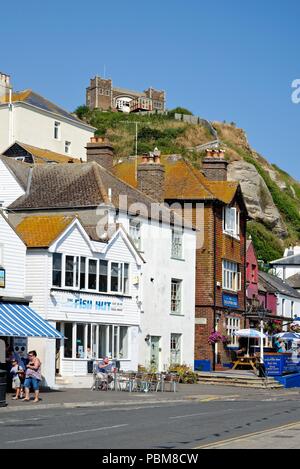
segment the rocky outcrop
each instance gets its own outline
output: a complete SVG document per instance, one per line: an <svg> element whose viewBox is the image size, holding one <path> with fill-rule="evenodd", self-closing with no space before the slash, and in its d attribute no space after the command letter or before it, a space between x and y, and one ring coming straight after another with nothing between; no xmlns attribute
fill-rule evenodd
<svg viewBox="0 0 300 469"><path fill-rule="evenodd" d="M244 161L241 160L230 163L228 167L228 180L236 181L240 182L241 187L249 214L254 220L261 222L268 227L281 238L285 238L288 234L284 223L267 186L263 179L259 174L254 166Z"/></svg>

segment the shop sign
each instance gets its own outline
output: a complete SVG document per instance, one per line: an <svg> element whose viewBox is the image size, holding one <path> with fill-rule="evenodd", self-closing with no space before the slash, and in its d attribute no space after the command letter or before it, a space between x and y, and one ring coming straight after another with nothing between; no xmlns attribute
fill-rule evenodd
<svg viewBox="0 0 300 469"><path fill-rule="evenodd" d="M62 302L61 307L64 307L68 309L79 310L84 310L100 312L123 312L123 302L119 300L120 301L112 300L102 300L84 299L75 297L77 298L67 298L66 301Z"/></svg>
<svg viewBox="0 0 300 469"><path fill-rule="evenodd" d="M223 293L222 298L224 307L234 308L238 308L239 306L238 299L238 295Z"/></svg>
<svg viewBox="0 0 300 469"><path fill-rule="evenodd" d="M5 269L1 268L0 269L0 288L5 288Z"/></svg>

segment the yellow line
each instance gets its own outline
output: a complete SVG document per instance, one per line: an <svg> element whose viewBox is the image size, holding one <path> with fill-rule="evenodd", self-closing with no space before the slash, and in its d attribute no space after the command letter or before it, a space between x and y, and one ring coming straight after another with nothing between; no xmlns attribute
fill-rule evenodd
<svg viewBox="0 0 300 469"><path fill-rule="evenodd" d="M246 438L254 436L272 432L276 430L281 430L288 429L300 424L300 421L296 421L296 422L277 427L275 427L268 429L247 434L223 440L216 441L212 443L204 445L199 446L192 449L201 449L213 447L217 447L236 441L246 439Z"/></svg>

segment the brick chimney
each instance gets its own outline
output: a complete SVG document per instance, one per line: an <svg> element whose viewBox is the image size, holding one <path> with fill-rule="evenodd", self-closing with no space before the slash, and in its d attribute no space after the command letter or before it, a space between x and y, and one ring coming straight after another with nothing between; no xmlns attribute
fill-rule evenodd
<svg viewBox="0 0 300 469"><path fill-rule="evenodd" d="M9 95L9 91L13 88L12 87L10 83L10 76L4 73L0 72L0 98L2 98Z"/></svg>
<svg viewBox="0 0 300 469"><path fill-rule="evenodd" d="M220 149L221 150L215 149L206 149L206 156L202 162L202 166L203 172L207 179L211 180L220 181L227 181L227 169L228 163L224 157L225 151Z"/></svg>
<svg viewBox="0 0 300 469"><path fill-rule="evenodd" d="M143 192L150 197L160 202L164 202L165 176L165 170L163 166L160 161L160 152L156 147L154 151L143 155L142 162L138 165L137 170L137 175L138 189Z"/></svg>
<svg viewBox="0 0 300 469"><path fill-rule="evenodd" d="M87 155L87 162L95 161L100 165L111 172L113 171L113 159L114 153L113 148L109 141L105 137L101 137L95 136L96 137L91 137L90 142L86 145Z"/></svg>

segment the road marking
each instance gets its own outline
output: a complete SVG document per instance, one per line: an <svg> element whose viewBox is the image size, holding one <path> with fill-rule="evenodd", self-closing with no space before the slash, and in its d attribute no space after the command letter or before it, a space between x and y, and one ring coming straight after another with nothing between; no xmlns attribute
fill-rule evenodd
<svg viewBox="0 0 300 469"><path fill-rule="evenodd" d="M217 447L225 445L230 443L233 442L246 439L253 436L260 435L267 433L270 433L274 431L279 431L292 428L296 425L300 425L300 421L297 421L290 424L274 427L264 430L246 434L244 435L223 440L216 441L212 443L195 447L195 448L192 449L201 449Z"/></svg>
<svg viewBox="0 0 300 469"><path fill-rule="evenodd" d="M90 432L94 432L99 431L113 429L128 426L128 424L119 424L121 425L116 425L108 427L103 427L91 429L82 430L78 431L61 433L60 434L56 433L56 434L42 436L38 437L34 437L25 439L17 440L12 440L5 442L8 444L18 443L22 442L38 440L50 438L54 438L64 436L66 436L78 434Z"/></svg>
<svg viewBox="0 0 300 469"><path fill-rule="evenodd" d="M193 417L206 415L219 414L220 414L220 411L215 411L217 412L206 412L191 414L186 415L178 416L169 417L169 419L179 419ZM224 413L233 411L235 409L227 409L223 411L222 414Z"/></svg>

